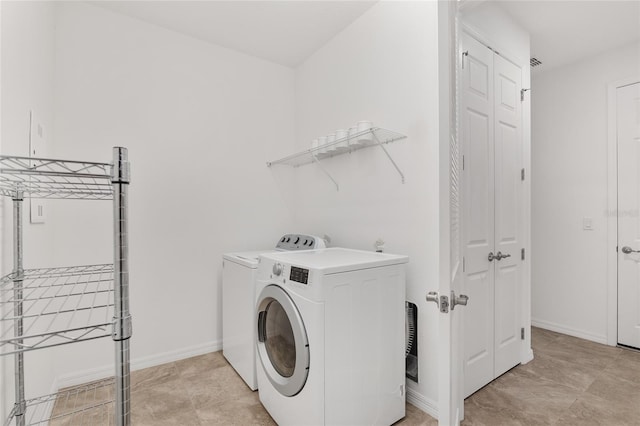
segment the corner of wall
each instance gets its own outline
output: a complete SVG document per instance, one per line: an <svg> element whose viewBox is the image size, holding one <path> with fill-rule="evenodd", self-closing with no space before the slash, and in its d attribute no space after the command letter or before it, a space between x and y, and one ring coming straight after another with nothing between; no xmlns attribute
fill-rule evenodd
<svg viewBox="0 0 640 426"><path fill-rule="evenodd" d="M424 396L416 390L408 387L406 397L408 403L409 403L420 409L431 416L435 419L438 419L438 405L437 401L432 400Z"/></svg>

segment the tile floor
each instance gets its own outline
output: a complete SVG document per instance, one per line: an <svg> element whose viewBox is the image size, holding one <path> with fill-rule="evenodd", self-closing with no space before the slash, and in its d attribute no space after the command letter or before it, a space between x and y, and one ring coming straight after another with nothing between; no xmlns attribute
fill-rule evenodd
<svg viewBox="0 0 640 426"><path fill-rule="evenodd" d="M532 345L535 357L530 363L516 367L468 398L465 404L465 425L599 425L606 426L629 425L640 425L640 353L603 345L537 328L532 328Z"/></svg>
<svg viewBox="0 0 640 426"><path fill-rule="evenodd" d="M540 329L534 328L532 337L535 359L528 364L514 368L467 399L465 405L466 417L462 425L601 425L605 426L626 425L640 425L640 353L606 346ZM220 351L134 372L132 376L132 416L134 425L275 425L260 403L257 392L251 392L223 357ZM412 405L407 404L407 416L397 425L437 425L437 421ZM77 423L51 422L51 426ZM89 411L84 417L92 419ZM101 424L90 420L89 424ZM59 402L54 410L61 408Z"/></svg>

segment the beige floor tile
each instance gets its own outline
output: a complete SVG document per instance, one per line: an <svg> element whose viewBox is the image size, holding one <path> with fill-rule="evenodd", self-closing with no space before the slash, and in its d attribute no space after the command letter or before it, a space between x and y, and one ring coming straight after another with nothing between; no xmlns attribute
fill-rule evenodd
<svg viewBox="0 0 640 426"><path fill-rule="evenodd" d="M624 378L629 381L640 383L640 352L625 349L616 357L604 371L612 375Z"/></svg>
<svg viewBox="0 0 640 426"><path fill-rule="evenodd" d="M531 334L532 346L537 349L539 349L554 343L556 339L560 336L560 334L552 331L543 329L536 327L531 327Z"/></svg>
<svg viewBox="0 0 640 426"><path fill-rule="evenodd" d="M483 388L467 399L465 405L466 425L516 424L547 425L552 424L564 414L581 392L566 386L544 379L538 378L522 372L517 367Z"/></svg>
<svg viewBox="0 0 640 426"><path fill-rule="evenodd" d="M406 406L406 414L404 418L393 425L410 426L438 426L438 421L429 415L418 408L411 404L407 403Z"/></svg>
<svg viewBox="0 0 640 426"><path fill-rule="evenodd" d="M179 377L174 363L169 363L131 372L131 383L132 393L139 389L146 389L159 386L166 386L170 387L174 385L176 381L180 379Z"/></svg>
<svg viewBox="0 0 640 426"><path fill-rule="evenodd" d="M558 421L557 425L576 426L609 426L636 425L640 424L640 407L603 399L585 392L577 401L573 404L565 415Z"/></svg>
<svg viewBox="0 0 640 426"><path fill-rule="evenodd" d="M597 396L610 402L615 402L625 404L629 406L640 406L640 382L636 381L630 380L625 376L614 374L608 371L604 371L586 391L589 394Z"/></svg>
<svg viewBox="0 0 640 426"><path fill-rule="evenodd" d="M536 413L532 414L519 412L505 408L488 407L477 405L473 400L465 404L465 419L460 423L464 426L501 426L505 425L514 426L536 426L549 425L549 419L541 413Z"/></svg>
<svg viewBox="0 0 640 426"><path fill-rule="evenodd" d="M202 425L275 425L275 423L254 394L248 394L237 398L229 399L210 405L199 407L197 410L198 417L202 420Z"/></svg>
<svg viewBox="0 0 640 426"><path fill-rule="evenodd" d="M196 414L193 404L181 382L178 380L173 380L168 382L164 381L153 386L144 387L138 386L132 394L132 411L134 423L164 425L164 424L185 425L199 425L199 420Z"/></svg>
<svg viewBox="0 0 640 426"><path fill-rule="evenodd" d="M210 372L199 376L194 376L184 381L185 388L196 409L205 409L206 407L217 406L222 402L237 399L254 394L246 385L231 366L227 366L216 369L214 375Z"/></svg>
<svg viewBox="0 0 640 426"><path fill-rule="evenodd" d="M592 367L581 364L574 363L553 357L541 351L536 351L534 359L528 363L517 367L518 373L527 376L533 380L540 379L544 379L570 387L576 390L583 391L587 389L596 379L601 372Z"/></svg>
<svg viewBox="0 0 640 426"><path fill-rule="evenodd" d="M203 374L207 375L214 374L216 369L219 368L229 366L229 364L222 354L222 350L217 352L209 353L177 361L174 363L177 372L181 378L188 378L202 376Z"/></svg>
<svg viewBox="0 0 640 426"><path fill-rule="evenodd" d="M49 422L49 426L63 426L86 425L101 425L110 426L115 425L113 411L113 407L110 403L106 405L99 407L87 409L79 411L74 414L57 418L56 413L52 413L52 418Z"/></svg>
<svg viewBox="0 0 640 426"><path fill-rule="evenodd" d="M622 350L618 348L608 346L576 338L571 336L562 335L552 343L539 349L534 346L534 353L542 353L551 357L571 363L579 364L597 370L601 370L609 366Z"/></svg>

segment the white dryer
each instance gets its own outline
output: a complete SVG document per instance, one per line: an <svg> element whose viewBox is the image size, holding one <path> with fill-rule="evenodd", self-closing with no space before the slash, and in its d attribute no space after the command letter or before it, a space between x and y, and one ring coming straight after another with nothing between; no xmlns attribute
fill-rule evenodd
<svg viewBox="0 0 640 426"><path fill-rule="evenodd" d="M259 398L278 425L390 425L405 416L405 264L409 258L405 256L337 248L329 248L303 252L261 254L258 275L256 318Z"/></svg>
<svg viewBox="0 0 640 426"><path fill-rule="evenodd" d="M256 294L256 273L259 255L268 252L307 250L326 247L324 240L315 236L299 234L287 234L280 238L274 249L236 253L228 253L223 255L222 293L223 329L223 355L252 390L257 390L255 343L254 308Z"/></svg>

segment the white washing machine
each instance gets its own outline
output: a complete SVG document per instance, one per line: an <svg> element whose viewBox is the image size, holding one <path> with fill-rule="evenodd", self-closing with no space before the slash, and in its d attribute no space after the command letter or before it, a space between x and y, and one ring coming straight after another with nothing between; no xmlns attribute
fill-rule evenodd
<svg viewBox="0 0 640 426"><path fill-rule="evenodd" d="M256 315L259 399L278 425L390 425L405 416L405 264L409 258L404 256L338 248L330 248L303 252L261 254L258 272Z"/></svg>
<svg viewBox="0 0 640 426"><path fill-rule="evenodd" d="M255 287L256 283L256 271L259 255L268 252L307 250L326 247L324 240L315 236L299 234L287 234L280 239L274 249L236 253L228 253L223 255L222 293L223 329L223 355L252 390L257 390L256 366L254 311L256 295Z"/></svg>

